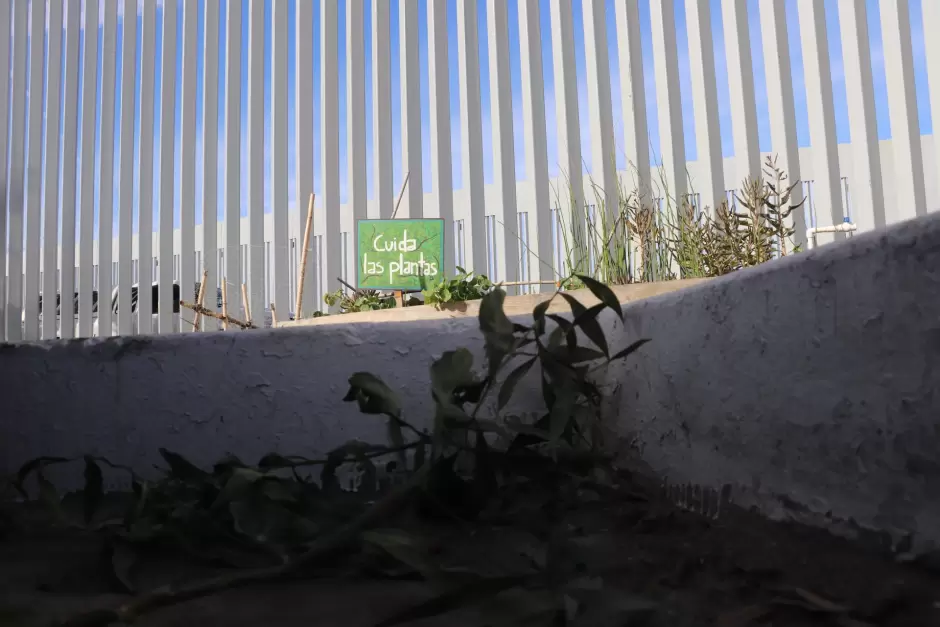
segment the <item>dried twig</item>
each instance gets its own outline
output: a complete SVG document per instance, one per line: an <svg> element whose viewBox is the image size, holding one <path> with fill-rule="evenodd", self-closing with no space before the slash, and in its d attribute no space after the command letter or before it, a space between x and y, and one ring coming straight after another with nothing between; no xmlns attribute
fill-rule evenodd
<svg viewBox="0 0 940 627"><path fill-rule="evenodd" d="M303 245L299 278L297 288L298 288L295 306L295 319L300 320L302 316L302 310L303 294L306 271L310 237L312 228L315 194L311 193L309 198L308 209Z"/></svg>
<svg viewBox="0 0 940 627"><path fill-rule="evenodd" d="M228 330L228 314L227 283L227 279L223 277L221 291L222 289L222 310L223 330Z"/></svg>
<svg viewBox="0 0 940 627"><path fill-rule="evenodd" d="M252 323L252 317L249 304L247 293L247 288L245 283L241 283L241 288L242 302L248 324L251 325Z"/></svg>
<svg viewBox="0 0 940 627"><path fill-rule="evenodd" d="M245 322L227 315L218 313L210 310L200 305L180 300L180 306L190 309L200 314L217 319L222 320L225 327L230 323L243 329L254 329L258 327L249 322Z"/></svg>
<svg viewBox="0 0 940 627"><path fill-rule="evenodd" d="M113 623L129 623L154 610L225 590L260 582L270 582L297 574L318 561L354 548L361 533L394 515L408 503L414 493L423 483L433 464L426 464L405 483L394 489L355 519L334 532L314 541L306 552L286 564L274 567L258 568L215 577L180 587L165 586L143 595L112 610L97 610L80 614L61 622L59 627L106 627Z"/></svg>
<svg viewBox="0 0 940 627"><path fill-rule="evenodd" d="M204 306L204 300L206 289L206 285L208 277L208 271L204 269L196 304L200 306ZM201 314L197 311L193 324L194 330L201 331Z"/></svg>
<svg viewBox="0 0 940 627"><path fill-rule="evenodd" d="M393 212L390 219L394 219L397 214L400 205L403 199L404 194L410 178L410 170L406 175L404 180Z"/></svg>

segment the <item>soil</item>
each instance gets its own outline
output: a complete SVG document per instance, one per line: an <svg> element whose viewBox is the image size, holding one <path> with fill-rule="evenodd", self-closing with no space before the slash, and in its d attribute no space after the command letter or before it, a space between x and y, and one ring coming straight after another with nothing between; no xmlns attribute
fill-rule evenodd
<svg viewBox="0 0 940 627"><path fill-rule="evenodd" d="M675 507L656 490L632 485L610 490L581 489L575 506L522 494L505 499L513 505L470 522L421 523L420 535L428 539L435 562L490 576L532 572L533 564L546 560L546 546L562 546L551 559L569 562L585 581L598 581L616 599L616 609L596 616L582 615L571 623L595 627L628 625L745 627L752 626L916 627L940 625L940 574L920 564L906 563L817 529L769 521L753 513L727 506L716 520ZM232 627L369 627L436 594L433 585L401 571L365 572L352 560L303 580L254 585L184 602L149 614L137 623L145 627L221 626ZM114 606L130 597L122 594L101 534L37 524L33 510L27 512L31 524L14 526L0 542L0 625L45 625L81 610ZM132 580L139 590L203 577L219 571L167 554L150 556L136 565ZM455 612L406 624L461 627L524 624L503 611L520 593L518 589ZM560 533L569 539L561 545L550 542ZM637 611L651 602L656 610Z"/></svg>

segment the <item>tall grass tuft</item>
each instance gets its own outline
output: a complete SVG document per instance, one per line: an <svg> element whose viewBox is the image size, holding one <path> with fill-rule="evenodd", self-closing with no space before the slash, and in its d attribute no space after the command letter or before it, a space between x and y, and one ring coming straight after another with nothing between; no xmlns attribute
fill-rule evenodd
<svg viewBox="0 0 940 627"><path fill-rule="evenodd" d="M726 200L713 210L696 206L693 193L679 202L672 193L663 170L659 171L658 190L643 192L638 190L628 191L621 180L618 186L616 205L608 210L601 188L591 181L595 204L578 206L569 179L565 178L568 188L568 202L564 205L559 190L555 190L556 206L567 210L558 212L557 229L563 268L555 268L560 276L582 274L607 284L621 284L719 276L800 251L794 243L793 212L802 207L803 201L792 203L792 192L800 182L789 183L787 174L778 167L776 159L768 157L764 165L762 178L745 178L731 205ZM568 288L584 287L571 283Z"/></svg>

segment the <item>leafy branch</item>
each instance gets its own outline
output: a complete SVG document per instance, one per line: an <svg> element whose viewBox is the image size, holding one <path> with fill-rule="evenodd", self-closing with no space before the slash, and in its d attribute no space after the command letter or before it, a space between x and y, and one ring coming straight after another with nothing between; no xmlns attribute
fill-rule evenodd
<svg viewBox="0 0 940 627"><path fill-rule="evenodd" d="M561 289L534 308L529 325L510 320L504 310L505 291L493 287L482 298L478 322L484 338L485 366L477 373L472 352L462 348L446 352L430 365L430 393L433 409L430 434L411 422L396 391L371 372L353 373L344 401L357 404L361 413L384 418L389 442L385 446L351 441L319 459L268 453L253 467L230 455L206 471L170 450L159 451L168 468L163 478L150 482L100 457L86 456L83 526L105 532L117 547L159 545L216 561L221 555L250 555L267 563L185 585L164 587L137 596L111 610L80 614L60 624L70 627L99 627L115 622L129 622L162 607L240 586L312 574L339 558L376 559L374 550L431 580L438 579L445 593L382 624L392 625L410 616L431 616L514 587L552 599L546 611L561 612L560 596L576 594L566 586L575 573L545 561L535 573L517 573L504 577L459 575L436 563L416 535L395 529L371 530L413 509L420 518L472 521L533 480L554 494L561 483L578 477L591 482L593 470L608 463L599 448L602 440L601 389L593 374L615 361L628 357L646 342L640 339L617 351L610 346L599 317L607 309L622 322L621 304L608 287L583 274L574 278L591 290L599 302L589 308ZM47 468L76 460L46 456L22 466L13 483L25 497L29 478L36 477L38 496L57 520L69 524L58 495L46 475ZM102 465L130 473L133 492L122 519L99 522L103 480ZM535 421L525 420L507 410L520 385L529 378L540 384L545 410ZM360 491L372 504L343 490L337 477L339 468L352 463L360 474ZM569 317L550 312L560 298L569 306ZM301 473L320 468L318 483ZM390 489L388 481L398 474L404 478Z"/></svg>

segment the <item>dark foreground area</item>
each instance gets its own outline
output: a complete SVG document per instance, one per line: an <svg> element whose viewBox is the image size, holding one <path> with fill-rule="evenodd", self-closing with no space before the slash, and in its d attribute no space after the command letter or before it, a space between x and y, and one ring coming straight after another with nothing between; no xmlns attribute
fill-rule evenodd
<svg viewBox="0 0 940 627"><path fill-rule="evenodd" d="M838 627L911 627L940 625L940 574L920 563L903 563L820 530L773 522L733 507L725 507L717 518L689 512L666 501L661 493L624 477L610 485L578 480L552 496L522 486L477 515L463 517L442 507L432 516L420 516L412 509L379 523L355 549L330 558L290 578L241 586L158 609L141 617L135 624L150 627L190 626L371 627L378 624L473 626L517 625L787 627L820 625ZM0 626L49 625L82 611L114 607L148 590L236 571L165 545L125 551L106 533L53 524L46 511L34 505L18 505L0 543Z"/></svg>

